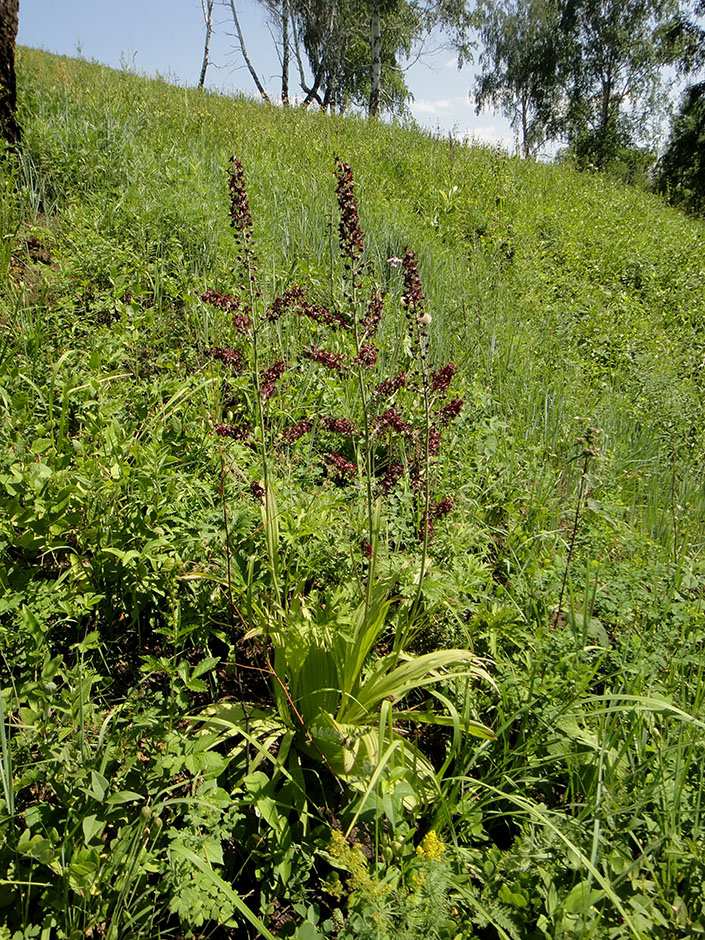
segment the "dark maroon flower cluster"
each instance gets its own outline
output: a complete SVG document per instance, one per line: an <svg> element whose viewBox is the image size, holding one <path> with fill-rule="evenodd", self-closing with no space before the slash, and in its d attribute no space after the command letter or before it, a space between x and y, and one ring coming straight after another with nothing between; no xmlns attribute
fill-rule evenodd
<svg viewBox="0 0 705 940"><path fill-rule="evenodd" d="M234 313L232 316L232 323L238 332L245 336L251 336L252 330L252 318L245 312L240 313Z"/></svg>
<svg viewBox="0 0 705 940"><path fill-rule="evenodd" d="M244 173L242 165L238 158L233 155L230 159L231 167L229 174L230 207L231 225L237 234L241 235L246 242L253 228L253 223L244 178Z"/></svg>
<svg viewBox="0 0 705 940"><path fill-rule="evenodd" d="M326 453L325 458L328 469L334 476L338 476L348 481L354 480L357 474L357 466L335 451Z"/></svg>
<svg viewBox="0 0 705 940"><path fill-rule="evenodd" d="M344 418L323 417L322 421L323 427L330 432L342 435L351 435L356 432L356 428L351 420Z"/></svg>
<svg viewBox="0 0 705 940"><path fill-rule="evenodd" d="M404 468L402 464L398 462L391 462L386 467L379 481L379 486L384 493L389 492L402 476L404 472Z"/></svg>
<svg viewBox="0 0 705 940"><path fill-rule="evenodd" d="M464 397L458 397L449 400L443 404L437 412L439 422L442 427L446 427L461 414L464 403Z"/></svg>
<svg viewBox="0 0 705 940"><path fill-rule="evenodd" d="M335 311L331 312L326 306L309 303L305 301L301 303L299 313L318 323L334 328L339 328L348 329L350 326L347 316L340 312Z"/></svg>
<svg viewBox="0 0 705 940"><path fill-rule="evenodd" d="M225 437L237 440L245 440L250 436L252 429L250 426L245 425L241 426L237 426L222 424L218 424L214 426L215 433L220 437Z"/></svg>
<svg viewBox="0 0 705 940"><path fill-rule="evenodd" d="M279 360L272 364L269 368L265 369L260 372L260 393L263 401L266 401L274 393L277 381L283 375L287 368L287 364L285 360Z"/></svg>
<svg viewBox="0 0 705 940"><path fill-rule="evenodd" d="M431 372L431 387L433 392L445 396L447 393L453 378L457 371L457 365L451 362L444 366Z"/></svg>
<svg viewBox="0 0 705 940"><path fill-rule="evenodd" d="M214 359L222 362L236 372L240 372L244 369L245 365L243 354L241 350L237 349L230 349L219 347L212 347L210 351L210 356Z"/></svg>
<svg viewBox="0 0 705 940"><path fill-rule="evenodd" d="M305 348L302 352L303 356L313 361L341 374L347 370L348 366L346 358L343 354L337 354L317 347L311 346Z"/></svg>
<svg viewBox="0 0 705 940"><path fill-rule="evenodd" d="M265 494L265 490L263 486L257 481L253 481L250 485L250 493L253 498L260 503L264 503Z"/></svg>
<svg viewBox="0 0 705 940"><path fill-rule="evenodd" d="M298 440L303 436L311 431L313 425L310 420L305 419L287 428L282 432L281 439L284 443L289 444L293 443Z"/></svg>
<svg viewBox="0 0 705 940"><path fill-rule="evenodd" d="M247 336L251 335L252 325L252 321L250 316L246 312L242 312L242 302L241 298L212 290L209 289L201 295L203 301L224 311L232 314L232 320L233 324L240 333Z"/></svg>
<svg viewBox="0 0 705 940"><path fill-rule="evenodd" d="M365 316L361 322L361 327L365 336L372 339L376 334L382 317L384 302L384 294L379 295L373 292L369 300Z"/></svg>
<svg viewBox="0 0 705 940"><path fill-rule="evenodd" d="M376 430L393 431L408 437L412 435L412 428L402 417L394 405L386 410L383 414L373 419L374 425Z"/></svg>
<svg viewBox="0 0 705 940"><path fill-rule="evenodd" d="M361 257L363 250L363 235L360 225L356 200L354 194L354 182L351 167L336 157L337 198L340 215L339 230L339 239L341 255L351 264L356 263Z"/></svg>
<svg viewBox="0 0 705 940"><path fill-rule="evenodd" d="M406 373L403 371L395 376L378 384L373 391L373 398L389 397L405 386L407 378Z"/></svg>
<svg viewBox="0 0 705 940"><path fill-rule="evenodd" d="M378 351L374 344L369 343L361 345L357 356L354 357L353 362L361 365L365 368L373 368L377 361Z"/></svg>
<svg viewBox="0 0 705 940"><path fill-rule="evenodd" d="M242 307L242 302L241 298L210 289L208 289L200 296L204 302L223 310L228 313L239 311Z"/></svg>
<svg viewBox="0 0 705 940"><path fill-rule="evenodd" d="M403 271L404 293L402 300L402 304L411 315L421 319L425 313L425 305L415 252L407 248L402 263Z"/></svg>
<svg viewBox="0 0 705 940"><path fill-rule="evenodd" d="M287 289L284 294L276 298L268 308L265 318L270 322L276 322L285 313L294 306L298 306L304 302L305 294L304 290L298 285L294 285Z"/></svg>
<svg viewBox="0 0 705 940"><path fill-rule="evenodd" d="M371 559L374 554L373 549L371 544L367 539L363 539L360 545L361 552L365 558Z"/></svg>
<svg viewBox="0 0 705 940"><path fill-rule="evenodd" d="M447 515L452 509L455 503L455 500L449 497L445 497L445 498L430 505L430 513L433 519L441 519Z"/></svg>

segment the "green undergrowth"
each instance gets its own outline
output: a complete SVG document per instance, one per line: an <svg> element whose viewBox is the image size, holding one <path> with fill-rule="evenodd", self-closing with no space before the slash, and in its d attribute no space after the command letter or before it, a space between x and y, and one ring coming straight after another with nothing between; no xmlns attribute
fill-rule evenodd
<svg viewBox="0 0 705 940"><path fill-rule="evenodd" d="M705 833L701 814L705 736L703 494L705 347L704 228L648 195L602 178L431 137L414 128L280 110L21 49L18 78L24 149L1 159L0 192L0 939L100 937L431 937L476 940L690 938L705 933ZM428 368L457 364L453 387L464 402L432 463L434 499L453 498L422 559L423 499L408 481L376 493L372 519L362 474L348 486L324 461L333 449L364 470L361 445L338 445L317 419L359 414L358 387L304 365L305 348L343 342L303 316L282 317L262 334L263 365L288 361L261 425L270 448L265 492L260 431L248 443L213 431L256 416L256 389L209 353L239 342L226 311L201 300L204 291L237 292L238 267L228 211L226 170L232 153L242 162L253 220L261 308L298 283L315 303L337 309L347 302L338 245L335 157L351 164L365 245L365 277L385 294L377 370L387 378L405 361L405 289L398 261L414 250L428 313ZM368 469L381 476L397 443L371 453ZM314 426L298 440L280 444L288 428L310 419ZM374 565L359 549L372 530Z"/></svg>

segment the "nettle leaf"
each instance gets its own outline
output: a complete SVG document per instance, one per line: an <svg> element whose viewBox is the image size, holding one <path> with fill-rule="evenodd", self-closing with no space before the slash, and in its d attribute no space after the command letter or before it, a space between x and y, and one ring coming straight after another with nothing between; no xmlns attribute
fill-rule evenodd
<svg viewBox="0 0 705 940"><path fill-rule="evenodd" d="M202 660L194 667L191 675L192 679L196 679L213 669L221 659L218 657L207 657Z"/></svg>

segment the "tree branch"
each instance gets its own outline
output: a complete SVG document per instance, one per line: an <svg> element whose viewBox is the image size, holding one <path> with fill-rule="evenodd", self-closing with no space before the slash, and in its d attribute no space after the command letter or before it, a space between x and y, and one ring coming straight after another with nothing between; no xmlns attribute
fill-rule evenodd
<svg viewBox="0 0 705 940"><path fill-rule="evenodd" d="M234 0L229 0L229 2L240 45L240 49L246 65L255 84L260 94L265 102L272 103L260 80L248 55L235 5Z"/></svg>

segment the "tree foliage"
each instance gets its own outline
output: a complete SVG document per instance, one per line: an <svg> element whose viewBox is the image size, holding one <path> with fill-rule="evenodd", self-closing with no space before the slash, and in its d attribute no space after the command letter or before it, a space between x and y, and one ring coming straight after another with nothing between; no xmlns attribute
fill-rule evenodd
<svg viewBox="0 0 705 940"><path fill-rule="evenodd" d="M673 26L679 14L678 0L485 0L481 8L482 70L475 89L479 109L489 104L502 109L520 134L523 152L529 154L548 139L565 139L581 162L604 167L622 150L654 140L666 104L662 78L664 67L678 60L679 44L674 41Z"/></svg>
<svg viewBox="0 0 705 940"><path fill-rule="evenodd" d="M484 47L480 57L482 68L475 85L475 99L478 111L488 105L502 110L519 136L523 155L527 156L536 151L552 133L556 120L559 87L557 69L561 60L558 24L558 7L554 0L505 0L500 3L486 0L480 9L481 21L480 37Z"/></svg>
<svg viewBox="0 0 705 940"><path fill-rule="evenodd" d="M399 61L409 55L413 44L423 28L423 21L415 4L402 0L362 0L333 0L293 0L295 15L294 29L300 60L305 52L313 79L311 85L305 81L302 61L300 65L302 87L307 96L312 96L323 107L341 111L352 105L364 108L369 108L372 88L373 49L372 24L374 16L378 18L380 45L379 49L380 61L379 109L400 112L410 96Z"/></svg>
<svg viewBox="0 0 705 940"><path fill-rule="evenodd" d="M381 111L402 112L411 95L405 81L404 61L409 59L416 43L436 27L445 32L451 45L458 53L460 63L470 57L469 29L474 21L469 5L463 0L257 0L269 16L282 70L281 101L288 104L290 83L289 72L292 59L298 69L303 105L318 103L322 108L341 112L352 106L367 110L371 116ZM247 51L235 0L222 0L230 9L236 29L239 50L262 98L268 101L269 96Z"/></svg>
<svg viewBox="0 0 705 940"><path fill-rule="evenodd" d="M562 24L566 37L567 73L565 135L582 161L604 168L623 148L655 141L664 114L666 102L663 81L663 69L678 57L675 48L668 38L668 26L678 14L677 0L567 0L563 10Z"/></svg>
<svg viewBox="0 0 705 940"><path fill-rule="evenodd" d="M671 200L699 214L705 214L705 82L689 86L684 94L678 114L674 118L667 147L659 163L657 184L660 191L668 195Z"/></svg>

